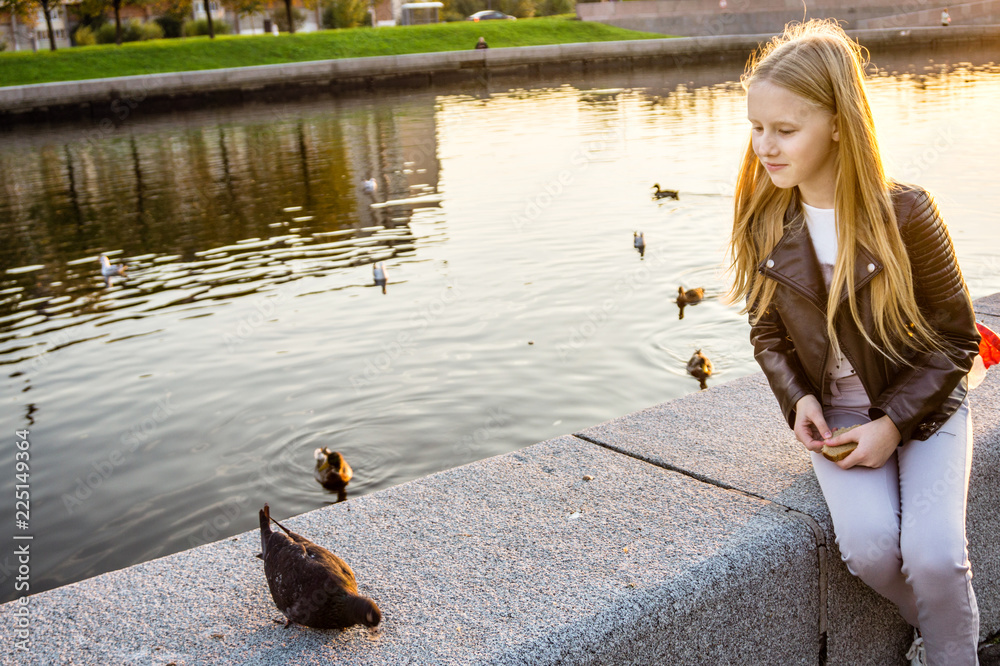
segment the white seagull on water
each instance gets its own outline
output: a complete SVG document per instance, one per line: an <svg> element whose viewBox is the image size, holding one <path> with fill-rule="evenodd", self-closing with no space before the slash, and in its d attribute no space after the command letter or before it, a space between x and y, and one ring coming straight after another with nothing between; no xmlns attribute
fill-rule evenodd
<svg viewBox="0 0 1000 666"><path fill-rule="evenodd" d="M110 278L114 276L126 276L127 265L123 264L117 265L112 265L105 254L100 255L101 270L101 274L105 281L106 285L110 286Z"/></svg>
<svg viewBox="0 0 1000 666"><path fill-rule="evenodd" d="M378 262L373 265L373 276L375 284L382 288L382 294L386 293L386 289L387 279L384 264L384 262Z"/></svg>

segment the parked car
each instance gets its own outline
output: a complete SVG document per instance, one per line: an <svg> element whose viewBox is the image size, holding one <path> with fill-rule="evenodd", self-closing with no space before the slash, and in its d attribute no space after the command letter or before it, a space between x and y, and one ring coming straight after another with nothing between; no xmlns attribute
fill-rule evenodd
<svg viewBox="0 0 1000 666"><path fill-rule="evenodd" d="M508 15L502 12L495 10L485 10L483 11L477 12L468 17L467 20L478 22L482 20L516 20L516 17Z"/></svg>

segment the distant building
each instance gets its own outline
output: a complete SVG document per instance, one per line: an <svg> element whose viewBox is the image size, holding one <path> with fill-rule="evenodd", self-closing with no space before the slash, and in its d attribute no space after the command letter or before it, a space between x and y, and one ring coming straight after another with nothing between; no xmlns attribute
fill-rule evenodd
<svg viewBox="0 0 1000 666"><path fill-rule="evenodd" d="M213 21L220 21L226 19L226 9L216 0L210 0L209 5ZM195 20L206 18L204 3L202 0L195 0L192 3L192 18Z"/></svg>
<svg viewBox="0 0 1000 666"><path fill-rule="evenodd" d="M12 14L0 12L0 39L6 43L7 50L21 51L26 50L46 50L50 48L49 39L45 18L43 11L39 5L31 24L16 19ZM50 8L50 17L57 48L66 48L71 46L67 15L66 3L54 3Z"/></svg>
<svg viewBox="0 0 1000 666"><path fill-rule="evenodd" d="M413 16L419 16L419 13L413 12L412 8L404 8L406 5L423 4L418 2L409 2L409 0L379 0L375 2L370 2L370 7L374 6L377 27L389 27L397 25L406 25L408 20Z"/></svg>
<svg viewBox="0 0 1000 666"><path fill-rule="evenodd" d="M262 34L270 32L272 17L276 14L284 15L285 11L284 1L274 2L270 7L261 12L248 15L237 15L229 9L222 8L216 0L211 0L210 5L212 12L213 21L223 21L231 25L233 34ZM321 29L321 8L315 7L311 9L305 6L301 0L292 0L293 14L296 10L302 13L304 19L301 24L296 24L296 32L311 32ZM194 9L195 19L203 19L205 15L203 4L203 0L194 0L197 5Z"/></svg>
<svg viewBox="0 0 1000 666"><path fill-rule="evenodd" d="M425 22L440 10L441 3L428 2L408 3L404 0L369 0L366 20L377 26L403 25L407 22ZM31 23L18 20L5 12L0 12L0 41L6 42L6 50L49 50L49 43L44 15L40 6ZM263 12L240 16L224 7L219 0L210 0L209 7L214 22L226 22L235 34L262 34L266 23L269 27L274 12L284 12L284 2L277 2ZM80 4L80 0L53 0L50 11L57 49L72 47L72 34L78 25L74 14L67 12L67 6ZM293 0L292 7L304 13L304 22L296 27L296 32L310 32L323 29L320 10L307 8L302 0ZM144 23L154 19L155 15L149 5L123 5L120 10L120 17L123 22L134 19ZM190 17L195 20L204 19L206 15L203 0L193 0ZM109 6L106 10L106 16L113 22L113 12ZM436 8L422 7L437 4ZM410 8L403 9L409 3Z"/></svg>
<svg viewBox="0 0 1000 666"><path fill-rule="evenodd" d="M382 0L369 5L371 13L373 6L375 14L375 25L378 27L389 27L397 25L400 12L400 7L404 0Z"/></svg>

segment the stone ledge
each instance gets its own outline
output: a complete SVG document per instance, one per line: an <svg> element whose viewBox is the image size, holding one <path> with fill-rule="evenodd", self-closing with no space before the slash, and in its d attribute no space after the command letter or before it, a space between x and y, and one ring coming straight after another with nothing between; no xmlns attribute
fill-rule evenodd
<svg viewBox="0 0 1000 666"><path fill-rule="evenodd" d="M785 426L760 373L617 419L589 429L282 521L343 556L355 569L361 591L379 602L385 620L376 634L357 628L343 632L281 627L265 583L255 531L29 597L33 650L19 654L9 640L0 651L4 664L322 664L341 660L353 664L652 664L750 663L817 664L825 644L826 664L901 664L910 633L891 605L850 575L838 557L826 508L805 454ZM1000 629L1000 556L994 547L1000 521L1000 373L994 370L972 396L976 443L969 507L969 539L985 639ZM999 294L975 302L981 320L1000 331ZM17 601L0 606L0 617L13 631Z"/></svg>
<svg viewBox="0 0 1000 666"><path fill-rule="evenodd" d="M361 592L374 598L383 610L383 623L376 635L357 627L344 632L282 627L268 592L258 552L260 540L255 531L30 597L33 646L29 654L15 654L9 641L0 653L4 663L140 664L325 664L334 659L353 664L628 664L725 662L815 664L820 647L818 565L810 527L772 503L700 482L568 436L281 521L341 554L355 569ZM0 607L5 625L12 626L15 601Z"/></svg>
<svg viewBox="0 0 1000 666"><path fill-rule="evenodd" d="M892 605L854 578L841 562L827 508L807 456L785 425L763 374L757 373L681 399L661 404L582 431L580 437L665 468L683 473L721 487L733 488L811 516L824 530L829 551L827 575L828 664L897 664L913 636ZM1000 524L996 509L1000 504L1000 373L995 368L970 396L973 413L974 457L969 496L968 523L969 546L981 619L981 641L1000 631L1000 589L994 582L1000 579L1000 557L995 546ZM975 301L977 317L993 329L1000 332L1000 293ZM707 428L706 423L725 422L725 428Z"/></svg>

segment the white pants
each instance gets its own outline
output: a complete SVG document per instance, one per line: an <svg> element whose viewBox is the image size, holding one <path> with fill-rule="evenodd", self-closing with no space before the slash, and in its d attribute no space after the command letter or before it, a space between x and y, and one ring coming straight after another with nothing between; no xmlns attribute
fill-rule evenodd
<svg viewBox="0 0 1000 666"><path fill-rule="evenodd" d="M965 526L972 447L971 415L967 399L958 411L927 441L912 440L901 446L880 469L859 467L843 470L817 453L811 453L812 463L832 516L838 545L849 570L882 595L896 604L905 621L921 630L929 666L976 666L980 615L971 583ZM859 379L856 375L833 381L824 414L830 429L868 422L869 400Z"/></svg>

